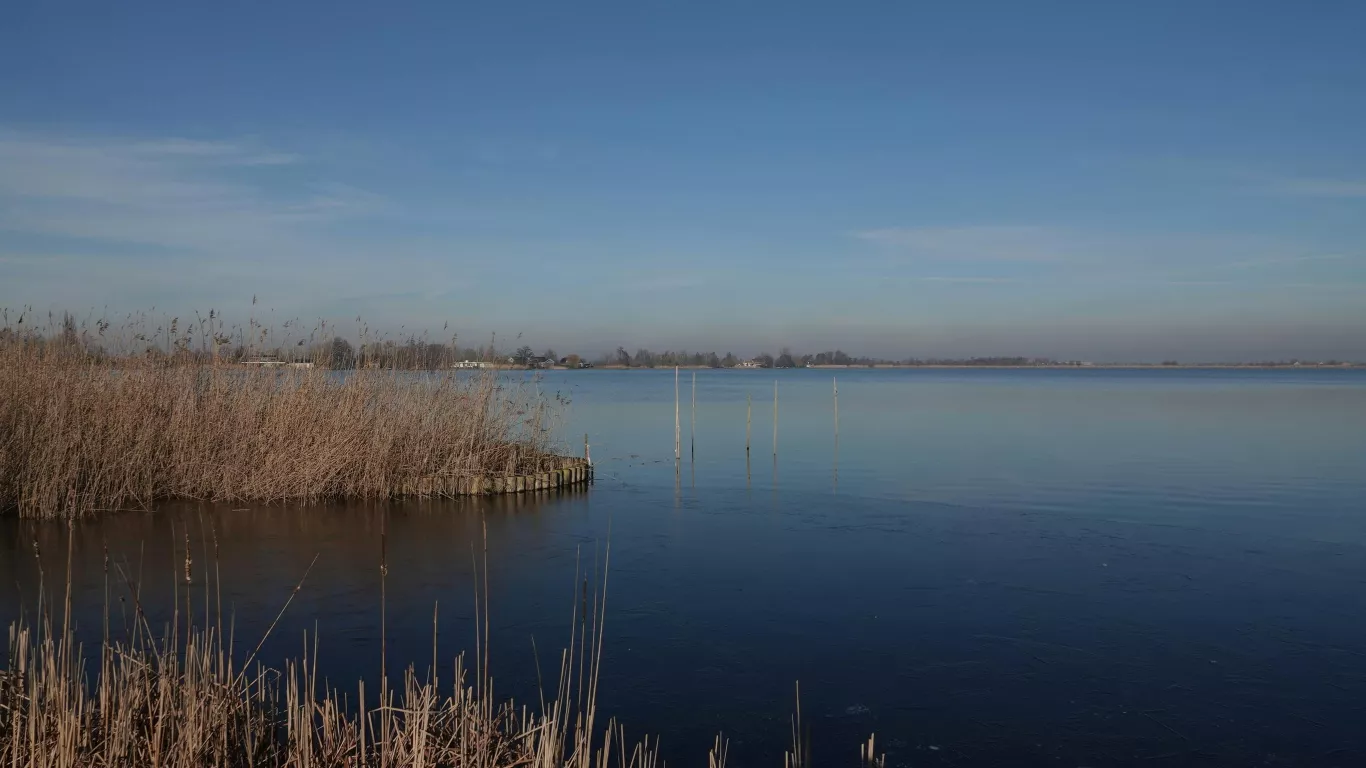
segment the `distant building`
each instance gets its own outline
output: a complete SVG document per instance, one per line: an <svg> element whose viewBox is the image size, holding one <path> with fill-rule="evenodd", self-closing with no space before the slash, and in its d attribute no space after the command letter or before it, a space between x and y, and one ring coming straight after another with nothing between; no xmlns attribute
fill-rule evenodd
<svg viewBox="0 0 1366 768"><path fill-rule="evenodd" d="M475 361L466 360L453 363L451 367L457 369L481 369L491 367L491 364L483 361Z"/></svg>
<svg viewBox="0 0 1366 768"><path fill-rule="evenodd" d="M739 363L737 367L740 368L761 368L765 367L761 361L753 360L746 360Z"/></svg>
<svg viewBox="0 0 1366 768"><path fill-rule="evenodd" d="M246 365L262 367L283 367L302 368L309 369L313 367L313 363L308 361L303 361L287 362L271 356L264 356L256 358L243 360L241 364Z"/></svg>

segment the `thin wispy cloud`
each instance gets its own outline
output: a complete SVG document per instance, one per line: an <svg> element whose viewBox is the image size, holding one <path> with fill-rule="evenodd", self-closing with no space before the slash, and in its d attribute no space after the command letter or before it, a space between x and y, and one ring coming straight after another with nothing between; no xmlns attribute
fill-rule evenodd
<svg viewBox="0 0 1366 768"><path fill-rule="evenodd" d="M382 195L339 179L297 155L250 141L48 135L0 129L0 261L0 303L50 302L99 306L113 298L122 303L219 302L277 288L299 297L298 285L325 293L361 283L380 292L391 292L417 275L447 284L448 272L417 272L434 253L451 253L444 243L419 243L397 236L356 239L354 231L398 214L397 204Z"/></svg>
<svg viewBox="0 0 1366 768"><path fill-rule="evenodd" d="M1240 284L1236 281L1228 280L1173 279L1159 279L1150 282L1155 285L1199 287L1211 287L1234 286Z"/></svg>
<svg viewBox="0 0 1366 768"><path fill-rule="evenodd" d="M1345 199L1366 198L1366 180L1354 179L1298 178L1275 181L1264 186L1263 191L1273 194L1296 197L1341 198Z"/></svg>
<svg viewBox="0 0 1366 768"><path fill-rule="evenodd" d="M59 310L104 307L119 310L174 307L183 310L248 306L254 294L286 316L350 318L362 313L372 327L439 327L448 320L464 329L505 326L508 316L554 311L502 303L489 287L507 279L505 267L476 241L465 240L456 221L461 209L450 205L422 207L424 202L386 195L351 179L354 167L332 155L316 158L285 151L258 140L198 140L173 137L73 136L0 129L0 306L35 305Z"/></svg>
<svg viewBox="0 0 1366 768"><path fill-rule="evenodd" d="M971 276L918 276L910 279L919 282L944 283L979 284L1000 284L1025 282L1025 278L1013 277Z"/></svg>
<svg viewBox="0 0 1366 768"><path fill-rule="evenodd" d="M875 246L908 279L930 282L1008 282L1024 280L1125 282L1152 281L1179 283L1208 282L1204 276L1211 273L1269 273L1278 269L1348 268L1362 260L1341 252L1323 252L1309 244L1250 234L1194 233L1109 232L1048 226L1007 226L986 225L966 227L892 227L853 232L855 238ZM961 269L967 274L950 274Z"/></svg>
<svg viewBox="0 0 1366 768"><path fill-rule="evenodd" d="M1239 270L1302 264L1313 262L1334 262L1344 260L1348 258L1345 254L1308 254L1292 256L1253 259L1213 265L1206 269L1211 270Z"/></svg>
<svg viewBox="0 0 1366 768"><path fill-rule="evenodd" d="M1161 264L1171 261L1201 261L1255 258L1283 258L1288 246L1257 236L1210 233L1188 233L1114 232L1048 225L987 225L959 227L894 227L865 230L853 233L855 238L876 246L903 264L999 264L1041 270L1050 268L1089 271Z"/></svg>
<svg viewBox="0 0 1366 768"><path fill-rule="evenodd" d="M1038 226L973 226L969 227L890 227L865 230L853 233L856 238L897 252L909 258L939 261L997 261L1048 262L1065 261L1076 257L1081 249L1076 235L1064 230Z"/></svg>
<svg viewBox="0 0 1366 768"><path fill-rule="evenodd" d="M133 140L103 138L73 138L19 133L0 129L0 162L7 171L0 175L0 194L22 198L59 198L113 202L128 202L221 197L246 191L241 185L231 185L214 175L226 168L291 165L300 160L295 154L269 151L247 143L210 142L181 139Z"/></svg>
<svg viewBox="0 0 1366 768"><path fill-rule="evenodd" d="M180 138L172 138L150 141L140 141L129 144L129 149L138 154L149 157L168 156L193 157L233 165L249 166L293 164L301 160L300 156L290 153L266 151L245 143L203 141Z"/></svg>
<svg viewBox="0 0 1366 768"><path fill-rule="evenodd" d="M1366 283L1358 282L1290 282L1282 283L1283 287L1302 289L1338 291L1349 291L1358 292L1366 295Z"/></svg>
<svg viewBox="0 0 1366 768"><path fill-rule="evenodd" d="M683 273L660 273L656 274L643 274L630 277L624 285L626 291L651 292L667 292L700 288L708 285L708 279L702 275Z"/></svg>
<svg viewBox="0 0 1366 768"><path fill-rule="evenodd" d="M264 150L252 144L196 141L183 139L129 140L98 138L68 139L0 132L0 201L0 227L15 232L180 249L209 254L235 253L247 248L279 249L309 236L302 225L326 223L376 213L384 208L383 197L349 185L301 175L286 186L253 178L254 169L298 163L296 155Z"/></svg>

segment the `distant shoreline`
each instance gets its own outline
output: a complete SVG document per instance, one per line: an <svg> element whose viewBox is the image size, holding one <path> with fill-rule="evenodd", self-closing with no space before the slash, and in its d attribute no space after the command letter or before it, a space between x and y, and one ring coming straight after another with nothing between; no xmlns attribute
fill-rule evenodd
<svg viewBox="0 0 1366 768"><path fill-rule="evenodd" d="M1116 370L1208 370L1231 369L1266 370L1323 370L1366 369L1366 364L1348 363L1331 365L1309 364L1296 365L1290 364L1220 363L1166 365L1162 364L1127 363L1104 364L1099 363L1084 365L1053 364L1025 365L920 364L830 365L799 366L786 368L716 368L696 365L647 367L643 366L597 365L588 370L642 371L659 370L731 370L740 371L811 370L842 370L897 369L914 370L919 369L964 370L984 369L995 370L1093 370L1097 369ZM578 370L569 368L557 367L549 370ZM524 369L520 367L504 367L519 370Z"/></svg>

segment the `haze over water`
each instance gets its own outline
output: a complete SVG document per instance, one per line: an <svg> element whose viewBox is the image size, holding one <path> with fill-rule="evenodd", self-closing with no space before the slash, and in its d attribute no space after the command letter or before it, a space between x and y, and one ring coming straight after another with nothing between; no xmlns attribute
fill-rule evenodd
<svg viewBox="0 0 1366 768"><path fill-rule="evenodd" d="M589 435L598 478L591 490L537 498L240 508L165 504L155 512L111 515L75 526L76 613L86 637L98 639L103 598L102 545L144 581L143 605L165 614L189 533L196 574L194 610L202 610L209 527L218 537L224 606L234 617L239 657L253 646L316 554L317 564L262 652L268 664L302 651L304 631L320 633L321 669L343 690L379 672L379 532L387 530L389 664L429 664L435 602L444 677L457 650L474 648L472 559L487 525L495 685L529 705L536 703L532 637L549 686L582 586L574 578L610 562L601 712L623 720L632 734L658 733L672 765L700 762L718 729L730 737L736 763L779 765L797 680L817 762L850 764L857 744L875 731L891 765L1357 765L1366 759L1361 727L1366 688L1366 373L1360 370L851 370L699 371L695 444L690 436L690 371L682 375L682 463L673 462L673 371L591 371L546 373L540 386L572 399L562 433L571 452ZM64 570L65 526L4 519L0 543L0 620L32 608L38 577L31 543L39 542L49 590ZM746 394L754 401L750 458L744 451ZM773 455L773 380L779 381L778 457ZM831 376L839 377L839 443L835 446ZM127 609L114 588L114 626Z"/></svg>

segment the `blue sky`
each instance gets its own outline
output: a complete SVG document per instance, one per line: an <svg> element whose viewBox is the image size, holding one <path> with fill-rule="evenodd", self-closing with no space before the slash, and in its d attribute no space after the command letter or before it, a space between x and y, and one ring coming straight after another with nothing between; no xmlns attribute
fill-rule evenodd
<svg viewBox="0 0 1366 768"><path fill-rule="evenodd" d="M1363 3L482 3L21 3L8 5L0 34L0 306L181 312L212 307L245 318L254 294L278 316L411 329L449 324L469 340L513 336L562 350L681 346L749 354L783 345L899 356L1019 354L1111 360L1366 357L1366 11Z"/></svg>

